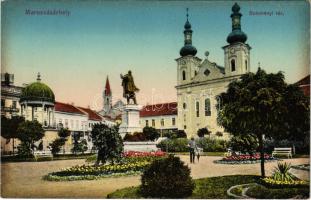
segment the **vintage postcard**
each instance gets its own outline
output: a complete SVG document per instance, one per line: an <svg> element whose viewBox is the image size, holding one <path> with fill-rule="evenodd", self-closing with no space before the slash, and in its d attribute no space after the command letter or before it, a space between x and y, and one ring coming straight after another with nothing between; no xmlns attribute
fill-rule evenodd
<svg viewBox="0 0 311 200"><path fill-rule="evenodd" d="M291 198L310 199L310 3L306 1L218 1L214 0L184 1L23 0L2 0L1 5L1 198L87 198L138 199L142 198L189 199L287 199Z"/></svg>

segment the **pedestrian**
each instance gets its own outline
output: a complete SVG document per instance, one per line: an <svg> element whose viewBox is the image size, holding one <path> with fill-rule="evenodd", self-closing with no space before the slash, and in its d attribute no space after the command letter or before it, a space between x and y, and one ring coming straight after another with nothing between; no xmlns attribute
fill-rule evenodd
<svg viewBox="0 0 311 200"><path fill-rule="evenodd" d="M201 149L199 148L195 148L198 150L196 152L198 163L200 158L200 153Z"/></svg>
<svg viewBox="0 0 311 200"><path fill-rule="evenodd" d="M190 159L190 163L195 163L195 150L197 150L196 142L194 141L194 137L191 137L191 140L189 142L188 147L189 145Z"/></svg>

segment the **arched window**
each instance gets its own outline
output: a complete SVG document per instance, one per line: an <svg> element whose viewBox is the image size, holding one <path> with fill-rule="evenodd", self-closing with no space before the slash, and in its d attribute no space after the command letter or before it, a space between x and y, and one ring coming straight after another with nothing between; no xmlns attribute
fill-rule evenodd
<svg viewBox="0 0 311 200"><path fill-rule="evenodd" d="M199 117L199 102L197 100L196 105L196 116Z"/></svg>
<svg viewBox="0 0 311 200"><path fill-rule="evenodd" d="M211 116L211 106L210 99L208 98L206 99L205 100L205 116Z"/></svg>
<svg viewBox="0 0 311 200"><path fill-rule="evenodd" d="M183 109L186 109L187 105L186 107L186 103L183 103Z"/></svg>
<svg viewBox="0 0 311 200"><path fill-rule="evenodd" d="M195 76L196 76L198 72L195 70Z"/></svg>
<svg viewBox="0 0 311 200"><path fill-rule="evenodd" d="M235 60L233 58L231 61L231 70L233 71L237 70L235 68Z"/></svg>
<svg viewBox="0 0 311 200"><path fill-rule="evenodd" d="M182 79L185 80L186 80L186 72L184 70L182 73Z"/></svg>
<svg viewBox="0 0 311 200"><path fill-rule="evenodd" d="M246 71L248 68L247 64L248 64L246 59L245 61L245 67Z"/></svg>

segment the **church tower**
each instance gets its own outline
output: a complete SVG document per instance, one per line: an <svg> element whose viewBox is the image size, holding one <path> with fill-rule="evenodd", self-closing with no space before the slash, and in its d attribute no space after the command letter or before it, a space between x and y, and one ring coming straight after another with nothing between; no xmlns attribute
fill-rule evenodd
<svg viewBox="0 0 311 200"><path fill-rule="evenodd" d="M187 20L184 26L184 46L181 48L180 53L180 58L176 59L177 63L177 85L181 85L186 84L192 81L192 78L197 74L198 70L198 65L199 65L201 61L202 60L195 56L197 52L197 50L192 44L192 34L193 32L191 28L191 25L188 18L189 17L188 12L188 7L187 9Z"/></svg>
<svg viewBox="0 0 311 200"><path fill-rule="evenodd" d="M240 6L236 3L235 3L232 8L232 12L231 16L232 22L232 31L228 36L226 41L230 44L223 47L224 51L224 58L225 72L226 76L232 76L244 74L250 71L250 53L251 47L247 44L245 43L247 39L247 35L241 30L241 20L242 14L238 11L240 11Z"/></svg>
<svg viewBox="0 0 311 200"><path fill-rule="evenodd" d="M103 110L105 114L109 114L111 112L112 104L112 95L110 87L109 79L107 75L106 83L105 88L105 89L103 93Z"/></svg>

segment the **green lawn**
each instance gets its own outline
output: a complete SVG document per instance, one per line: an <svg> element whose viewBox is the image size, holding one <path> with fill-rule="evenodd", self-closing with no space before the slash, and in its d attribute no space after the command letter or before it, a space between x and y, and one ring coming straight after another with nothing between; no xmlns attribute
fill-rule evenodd
<svg viewBox="0 0 311 200"><path fill-rule="evenodd" d="M192 195L188 198L195 199L207 199L214 198L219 199L232 198L227 195L227 191L230 187L235 185L259 182L260 177L251 175L233 175L231 176L214 177L208 178L196 179L195 182L196 186ZM309 187L304 188L270 189L265 188L261 187L262 188L255 188L252 190L250 190L250 194L258 196L255 197L266 198L290 198L297 195L301 195L308 198L309 191ZM139 187L130 187L128 188L121 189L109 194L108 194L107 198L115 198L113 199L124 198L130 199L139 198L143 198L139 193Z"/></svg>

